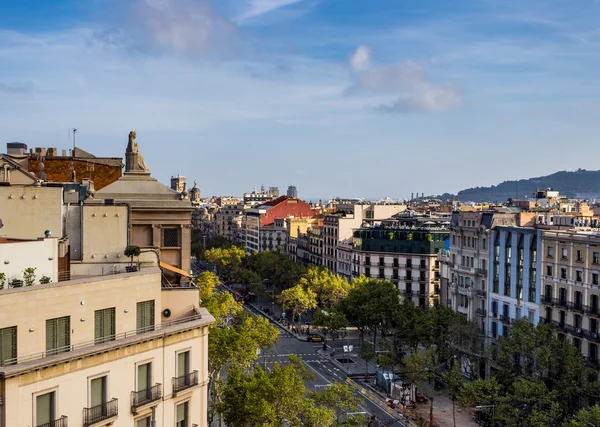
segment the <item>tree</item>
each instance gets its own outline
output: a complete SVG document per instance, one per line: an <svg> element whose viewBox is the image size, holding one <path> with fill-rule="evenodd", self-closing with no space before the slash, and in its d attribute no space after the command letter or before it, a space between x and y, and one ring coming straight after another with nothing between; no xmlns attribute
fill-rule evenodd
<svg viewBox="0 0 600 427"><path fill-rule="evenodd" d="M329 308L348 295L351 284L338 275L329 272L327 268L323 266L309 266L305 273L303 274L298 283L306 288L314 291L317 296L318 306L322 308Z"/></svg>
<svg viewBox="0 0 600 427"><path fill-rule="evenodd" d="M239 267L245 254L244 250L236 246L232 246L228 248L213 248L205 251L204 254L206 261L215 266L220 273L224 273L229 277L232 271Z"/></svg>
<svg viewBox="0 0 600 427"><path fill-rule="evenodd" d="M354 395L354 391L352 387L344 383L334 382L322 392L314 392L311 395L317 406L321 406L333 411L335 416L335 425L351 425L358 421L356 416L352 416L348 417L347 414L358 410L359 406L359 399Z"/></svg>
<svg viewBox="0 0 600 427"><path fill-rule="evenodd" d="M312 397L307 394L304 381L314 379L314 375L303 365L301 359L291 355L289 365L283 366L276 363L270 372L266 373L257 365L250 374L234 368L230 373L223 390L223 398L219 408L228 426L233 427L278 427L286 425L295 426L330 427L333 423L333 410L325 407L316 405Z"/></svg>
<svg viewBox="0 0 600 427"><path fill-rule="evenodd" d="M574 418L564 424L564 427L600 427L600 406L596 405L591 407L582 409L578 411Z"/></svg>
<svg viewBox="0 0 600 427"><path fill-rule="evenodd" d="M130 266L133 266L133 260L134 256L138 258L141 253L141 250L139 246L131 245L130 245L125 248L124 253L125 256L130 257Z"/></svg>
<svg viewBox="0 0 600 427"><path fill-rule="evenodd" d="M294 323L296 316L301 316L301 314L309 310L313 309L317 306L316 295L312 290L306 289L301 285L297 285L281 292L281 301L282 307L286 310L290 310L292 313L291 323Z"/></svg>
<svg viewBox="0 0 600 427"><path fill-rule="evenodd" d="M453 405L453 421L454 427L456 427L456 409L455 407L458 394L459 394L464 382L459 361L455 359L450 370L445 371L442 375L442 379L446 385L452 401Z"/></svg>
<svg viewBox="0 0 600 427"><path fill-rule="evenodd" d="M437 381L437 369L435 361L435 352L432 348L428 348L425 352L414 351L403 359L403 367L401 370L402 375L410 384L415 384L430 401L430 425L433 425L433 392L434 386L433 382Z"/></svg>
<svg viewBox="0 0 600 427"><path fill-rule="evenodd" d="M465 382L457 395L457 400L461 406L469 407L494 405L497 401L501 391L501 385L495 377L488 380L480 379L470 382Z"/></svg>
<svg viewBox="0 0 600 427"><path fill-rule="evenodd" d="M375 351L375 347L371 343L367 341L363 341L360 347L359 353L359 357L365 361L365 379L368 375L368 362L374 359L376 354Z"/></svg>
<svg viewBox="0 0 600 427"><path fill-rule="evenodd" d="M32 286L35 282L36 276L35 272L37 268L33 267L29 267L24 270L24 281L26 286Z"/></svg>
<svg viewBox="0 0 600 427"><path fill-rule="evenodd" d="M495 418L501 422L504 427L547 427L560 425L561 412L560 407L556 400L558 393L549 391L544 382L538 379L532 380L524 378L520 378L513 383L507 394L499 398L495 410Z"/></svg>

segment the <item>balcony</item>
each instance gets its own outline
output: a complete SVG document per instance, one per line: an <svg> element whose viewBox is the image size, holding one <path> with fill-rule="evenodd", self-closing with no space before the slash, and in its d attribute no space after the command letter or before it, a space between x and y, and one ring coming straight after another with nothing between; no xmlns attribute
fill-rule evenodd
<svg viewBox="0 0 600 427"><path fill-rule="evenodd" d="M600 333L596 332L593 332L585 329L583 334L585 338L589 341L596 342L600 342Z"/></svg>
<svg viewBox="0 0 600 427"><path fill-rule="evenodd" d="M596 306L584 306L584 312L591 315L600 317L600 307Z"/></svg>
<svg viewBox="0 0 600 427"><path fill-rule="evenodd" d="M511 322L511 320L509 316L505 315L501 314L503 315L500 315L500 319L502 323L506 324L510 324Z"/></svg>
<svg viewBox="0 0 600 427"><path fill-rule="evenodd" d="M412 268L412 264L405 264L405 268L407 269L411 269Z"/></svg>
<svg viewBox="0 0 600 427"><path fill-rule="evenodd" d="M412 281L413 279L413 277L411 276L404 276L404 280L407 281Z"/></svg>
<svg viewBox="0 0 600 427"><path fill-rule="evenodd" d="M408 297L412 297L413 295L413 291L411 290L406 290L402 291L402 294Z"/></svg>
<svg viewBox="0 0 600 427"><path fill-rule="evenodd" d="M476 310L476 314L480 316L485 317L486 315L486 310L484 309L479 308Z"/></svg>
<svg viewBox="0 0 600 427"><path fill-rule="evenodd" d="M541 297L541 301L543 304L552 305L553 301L553 298L549 295L542 295Z"/></svg>
<svg viewBox="0 0 600 427"><path fill-rule="evenodd" d="M487 291L482 289L476 289L476 295L485 298L487 295Z"/></svg>
<svg viewBox="0 0 600 427"><path fill-rule="evenodd" d="M580 303L573 303L575 304L570 304L570 308L574 311L580 312L583 313L584 311L584 306Z"/></svg>
<svg viewBox="0 0 600 427"><path fill-rule="evenodd" d="M58 419L38 426L36 427L68 427L68 417L66 416L62 416Z"/></svg>
<svg viewBox="0 0 600 427"><path fill-rule="evenodd" d="M475 274L482 276L487 277L488 273L487 269L481 268L476 268L475 270Z"/></svg>
<svg viewBox="0 0 600 427"><path fill-rule="evenodd" d="M426 277L419 277L419 282L425 282L427 281Z"/></svg>
<svg viewBox="0 0 600 427"><path fill-rule="evenodd" d="M565 325L563 329L570 334L574 336L583 337L584 335L584 330L580 327L579 327L572 325Z"/></svg>
<svg viewBox="0 0 600 427"><path fill-rule="evenodd" d="M553 299L553 305L558 306L556 307L568 308L568 304L566 300L562 299Z"/></svg>
<svg viewBox="0 0 600 427"><path fill-rule="evenodd" d="M172 377L173 389L173 394L175 395L179 392L190 388L194 386L198 385L198 371L194 371L190 373L179 377Z"/></svg>
<svg viewBox="0 0 600 427"><path fill-rule="evenodd" d="M84 408L84 419L83 426L88 427L101 422L114 418L118 416L118 399L114 398L114 399L99 405L89 408Z"/></svg>
<svg viewBox="0 0 600 427"><path fill-rule="evenodd" d="M131 411L135 416L140 408L145 406L153 402L160 400L162 396L162 385L158 383L157 384L149 388L139 391L135 391L131 392Z"/></svg>
<svg viewBox="0 0 600 427"><path fill-rule="evenodd" d="M552 322L552 320L548 318L540 317L539 319L539 323L547 324L551 324Z"/></svg>

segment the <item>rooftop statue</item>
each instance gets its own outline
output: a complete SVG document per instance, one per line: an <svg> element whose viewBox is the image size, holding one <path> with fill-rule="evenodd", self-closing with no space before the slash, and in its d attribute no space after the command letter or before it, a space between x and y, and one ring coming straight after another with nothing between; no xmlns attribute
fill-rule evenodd
<svg viewBox="0 0 600 427"><path fill-rule="evenodd" d="M130 131L129 136L128 145L126 151L126 172L150 172L144 160L143 155L139 151L139 146L135 140L136 136L136 131Z"/></svg>

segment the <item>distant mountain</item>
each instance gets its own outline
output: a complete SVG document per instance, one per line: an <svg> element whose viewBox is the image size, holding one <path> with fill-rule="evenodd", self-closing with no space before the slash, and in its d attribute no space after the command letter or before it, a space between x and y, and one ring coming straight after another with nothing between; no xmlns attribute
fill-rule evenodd
<svg viewBox="0 0 600 427"><path fill-rule="evenodd" d="M470 188L460 191L455 197L464 202L470 201L477 202L481 201L494 202L503 202L510 198L532 198L534 191L537 189L543 190L547 188L551 188L560 192L561 196L565 196L571 198L594 199L600 199L600 171L589 171L582 169L575 171L562 171L546 176L527 179L508 181L503 182L495 186ZM444 194L443 196L452 196Z"/></svg>

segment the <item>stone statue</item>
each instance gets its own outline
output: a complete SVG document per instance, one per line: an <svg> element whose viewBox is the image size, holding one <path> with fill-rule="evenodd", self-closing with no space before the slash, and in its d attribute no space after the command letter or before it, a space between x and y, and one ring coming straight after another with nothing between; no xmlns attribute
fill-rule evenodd
<svg viewBox="0 0 600 427"><path fill-rule="evenodd" d="M143 156L139 151L138 143L135 141L136 135L136 131L130 131L129 136L128 145L126 151L126 168L125 172L135 172L150 173L149 169L145 163Z"/></svg>

